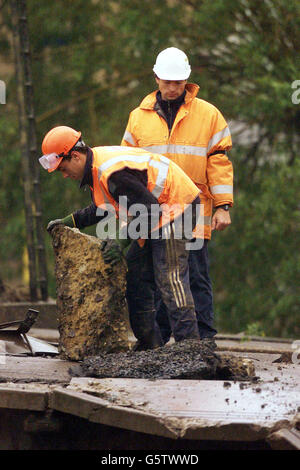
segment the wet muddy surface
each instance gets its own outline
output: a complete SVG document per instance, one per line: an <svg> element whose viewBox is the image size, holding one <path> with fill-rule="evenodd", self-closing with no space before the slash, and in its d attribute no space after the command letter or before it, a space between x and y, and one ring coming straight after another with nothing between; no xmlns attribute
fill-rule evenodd
<svg viewBox="0 0 300 470"><path fill-rule="evenodd" d="M158 348L153 350L141 351L134 351L115 353L100 353L99 355L88 357L70 369L70 374L74 376L105 378L132 378L155 379L177 379L246 380L255 377L255 370L252 361L242 358L220 355L214 351L212 347L196 340L186 340L180 342Z"/></svg>

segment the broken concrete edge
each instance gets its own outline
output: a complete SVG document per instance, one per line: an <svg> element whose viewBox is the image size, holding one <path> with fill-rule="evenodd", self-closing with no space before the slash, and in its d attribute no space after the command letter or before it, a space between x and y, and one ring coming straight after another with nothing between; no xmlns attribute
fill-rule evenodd
<svg viewBox="0 0 300 470"><path fill-rule="evenodd" d="M51 389L49 385L37 383L26 384L22 383L18 384L8 382L0 385L0 408L25 410L36 411L45 411L48 407L49 397L49 393Z"/></svg>
<svg viewBox="0 0 300 470"><path fill-rule="evenodd" d="M51 395L50 404L52 409L70 414L86 419L91 422L115 427L123 429L175 439L179 438L178 434L164 424L163 420L151 413L146 413L138 409L122 407L117 405L114 405L98 397L94 397L86 393L62 389L55 389Z"/></svg>
<svg viewBox="0 0 300 470"><path fill-rule="evenodd" d="M172 429L177 432L177 438L192 440L206 440L229 441L247 441L249 442L267 440L268 436L273 433L273 426L268 426L263 422L259 425L240 422L235 422L227 423L217 420L209 423L204 420L201 423L200 420L194 421L191 417L190 419L184 418L180 419L176 418L164 418L164 425ZM286 420L281 422L280 425L288 427L290 423ZM277 430L277 422L275 427Z"/></svg>
<svg viewBox="0 0 300 470"><path fill-rule="evenodd" d="M288 428L282 428L270 433L267 437L267 441L273 450L300 450L300 413L298 413L293 420L291 424Z"/></svg>
<svg viewBox="0 0 300 470"><path fill-rule="evenodd" d="M217 420L208 422L204 420L196 420L192 418L187 418L169 417L168 415L155 413L155 411L147 412L138 409L138 407L126 407L112 404L98 397L93 397L87 393L74 390L58 389L54 390L50 400L52 409L74 415L92 422L116 427L133 431L175 439L204 440L243 441L254 441L266 439L270 433L273 433L273 428L263 423L259 426L242 423L225 423ZM288 428L288 421L280 423Z"/></svg>
<svg viewBox="0 0 300 470"><path fill-rule="evenodd" d="M174 439L204 440L241 441L252 441L266 440L272 448L284 449L295 448L295 443L300 445L300 433L295 427L299 427L300 413L291 420L281 420L274 424L253 424L238 422L226 423L219 420L209 422L204 419L184 418L168 416L167 414L157 413L153 410L146 412L133 405L129 407L113 404L109 401L84 392L66 388L67 384L58 386L37 383L25 384L0 384L0 408L34 411L50 416L55 411L76 416L91 422L147 434Z"/></svg>

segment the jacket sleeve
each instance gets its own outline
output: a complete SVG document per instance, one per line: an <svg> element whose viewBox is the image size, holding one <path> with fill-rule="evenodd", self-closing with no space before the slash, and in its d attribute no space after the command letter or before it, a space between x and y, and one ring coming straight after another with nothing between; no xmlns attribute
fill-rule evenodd
<svg viewBox="0 0 300 470"><path fill-rule="evenodd" d="M147 231L147 236L150 237L153 211L157 211L156 215L160 217L162 213L157 199L147 188L147 175L146 171L132 170L126 168L112 174L109 178L108 183L109 192L117 203L121 196L127 196L128 212L134 219L138 217L141 224ZM138 215L131 215L131 207L135 207L137 208ZM139 210L141 206L146 209L145 212Z"/></svg>
<svg viewBox="0 0 300 470"><path fill-rule="evenodd" d="M225 204L233 205L233 166L227 155L227 151L231 149L232 145L232 142L229 128L224 118L220 112L217 109L215 115L212 121L212 128L211 137L208 143L207 152L207 174L209 189L214 198L214 207Z"/></svg>
<svg viewBox="0 0 300 470"><path fill-rule="evenodd" d="M93 203L91 203L88 207L81 209L80 209L72 214L74 219L75 225L75 227L80 229L93 225L97 224L100 220L104 218L107 214L106 212L102 215L101 216L97 215L97 206Z"/></svg>
<svg viewBox="0 0 300 470"><path fill-rule="evenodd" d="M126 129L121 142L121 146L125 146L138 147L137 140L134 134L133 126L133 122L132 113L130 113L130 114Z"/></svg>

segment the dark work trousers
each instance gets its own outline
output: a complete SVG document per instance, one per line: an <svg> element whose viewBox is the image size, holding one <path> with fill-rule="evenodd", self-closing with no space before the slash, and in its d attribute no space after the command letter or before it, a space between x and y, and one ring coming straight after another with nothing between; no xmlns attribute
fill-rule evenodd
<svg viewBox="0 0 300 470"><path fill-rule="evenodd" d="M208 240L204 240L204 244L202 248L198 250L190 250L188 262L189 264L190 286L194 301L200 338L213 337L217 332L213 325L214 319L212 286L209 274L208 244ZM159 290L155 294L155 300L157 312L156 320L161 332L164 343L168 342L172 333L168 318L167 309L160 295Z"/></svg>
<svg viewBox="0 0 300 470"><path fill-rule="evenodd" d="M175 239L171 223L167 228L171 236L161 239L147 239L142 249L134 240L126 256L128 269L127 274L127 288L126 295L128 304L130 323L134 334L145 349L152 349L164 344L156 319L155 294L157 289L167 309L170 325L175 341L180 341L186 339L200 339L198 329L193 298L190 288L188 260L189 253L186 249L186 240L180 239Z"/></svg>

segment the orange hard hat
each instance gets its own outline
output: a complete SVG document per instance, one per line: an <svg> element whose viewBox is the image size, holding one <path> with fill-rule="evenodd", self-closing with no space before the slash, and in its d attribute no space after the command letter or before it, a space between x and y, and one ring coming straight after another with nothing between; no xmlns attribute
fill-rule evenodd
<svg viewBox="0 0 300 470"><path fill-rule="evenodd" d="M63 158L63 157L68 155L70 151L75 145L81 137L81 132L75 130L70 127L66 126L57 126L50 130L45 136L42 143L42 148L43 156L39 160L43 167L49 171L47 172L51 172L57 169Z"/></svg>

